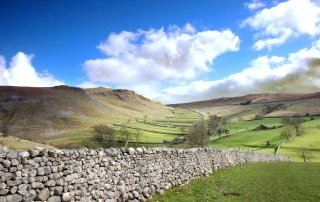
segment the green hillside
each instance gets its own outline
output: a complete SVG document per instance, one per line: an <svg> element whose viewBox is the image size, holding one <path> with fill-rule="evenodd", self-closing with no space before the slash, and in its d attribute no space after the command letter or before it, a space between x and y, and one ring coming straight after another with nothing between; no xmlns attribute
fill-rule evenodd
<svg viewBox="0 0 320 202"><path fill-rule="evenodd" d="M151 146L171 146L169 145L162 145L163 141L171 141L178 136L182 135L186 135L192 125L196 122L202 120L202 117L197 113L189 110L181 109L175 109L171 110L170 109L168 114L162 118L154 117L150 117L148 116L146 120L140 119L131 119L124 122L120 122L108 123L108 125L118 131L124 128L130 132L133 133L139 130L141 134L138 142ZM83 129L75 130L62 133L61 134L46 138L42 140L43 143L55 146L61 148L67 147L70 148L76 148L85 146L89 146L87 144L93 136L93 129L89 127ZM133 137L130 141L133 143L136 141ZM183 134L181 128L184 128Z"/></svg>

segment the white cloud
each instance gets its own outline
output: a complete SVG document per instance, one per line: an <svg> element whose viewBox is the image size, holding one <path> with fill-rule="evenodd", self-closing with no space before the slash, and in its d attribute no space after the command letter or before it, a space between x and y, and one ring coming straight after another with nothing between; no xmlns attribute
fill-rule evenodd
<svg viewBox="0 0 320 202"><path fill-rule="evenodd" d="M64 83L53 78L53 76L46 72L42 74L38 73L32 65L31 63L32 55L27 55L22 52L18 52L11 60L9 67L6 67L6 63L4 57L0 55L0 85L21 86L34 86L41 87L50 86L61 85Z"/></svg>
<svg viewBox="0 0 320 202"><path fill-rule="evenodd" d="M294 53L289 54L288 57L268 56L259 57L251 62L251 66L238 73L229 76L220 80L208 81L193 81L190 84L167 88L161 91L157 97L158 100L168 103L185 102L199 100L209 99L226 96L232 96L243 95L252 93L275 92L288 92L295 93L320 91L320 40L317 40L310 49L302 49Z"/></svg>
<svg viewBox="0 0 320 202"><path fill-rule="evenodd" d="M121 86L118 88L125 89L129 89L135 91L135 92L148 98L153 100L158 101L160 100L163 101L162 99L158 99L159 93L160 92L162 88L161 84L153 83L149 83L147 84L141 84L125 86Z"/></svg>
<svg viewBox="0 0 320 202"><path fill-rule="evenodd" d="M101 43L98 47L107 57L100 59L93 59L85 61L84 68L87 73L90 82L107 82L122 86L143 85L156 82L161 83L161 82L172 83L181 81L194 79L199 74L210 71L214 59L218 56L226 52L235 51L239 50L239 37L229 30L217 31L210 30L198 31L191 24L187 24L181 28L172 25L167 31L163 28L159 29L141 30L134 32L124 31L118 34L114 33L110 34L105 42Z"/></svg>
<svg viewBox="0 0 320 202"><path fill-rule="evenodd" d="M286 42L290 38L297 37L303 35L307 35L313 37L320 33L320 6L318 1L306 0L288 0L288 1L280 3L270 8L266 8L258 11L255 15L248 18L243 21L241 27L248 26L252 28L257 31L256 38L257 39L253 46L256 50L260 50L266 48L270 49L274 46L280 45Z"/></svg>
<svg viewBox="0 0 320 202"><path fill-rule="evenodd" d="M250 10L255 10L260 9L266 6L265 3L262 2L258 0L252 0L251 2L247 3L244 4L246 8L248 8Z"/></svg>

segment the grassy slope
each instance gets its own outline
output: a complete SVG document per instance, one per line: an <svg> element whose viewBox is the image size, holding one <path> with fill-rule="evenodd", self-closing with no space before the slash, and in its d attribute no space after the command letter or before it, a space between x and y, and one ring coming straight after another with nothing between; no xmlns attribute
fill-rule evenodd
<svg viewBox="0 0 320 202"><path fill-rule="evenodd" d="M8 127L7 134L27 139L32 139L36 140L59 134L63 132L71 131L88 128L99 123L110 123L137 119L142 119L145 114L150 118L157 119L161 117L165 117L171 113L170 108L161 104L149 100L131 91L123 90L115 90L103 88L89 89L84 89L65 87L42 88L22 87L1 87L0 88L0 124Z"/></svg>
<svg viewBox="0 0 320 202"><path fill-rule="evenodd" d="M250 120L236 123L232 124L230 124L226 127L230 130L231 133L235 133L242 132L247 130L251 130L262 124L269 127L275 126L279 126L282 124L280 123L281 119L279 118L264 118L260 120Z"/></svg>
<svg viewBox="0 0 320 202"><path fill-rule="evenodd" d="M300 149L306 149L310 151L312 156L311 160L309 161L316 162L320 162L320 130L318 129L312 129L310 130L309 130L303 135L295 138L291 141L283 146L280 150L280 154L282 155L286 155L292 157L294 161L302 161L302 160L298 153Z"/></svg>
<svg viewBox="0 0 320 202"><path fill-rule="evenodd" d="M275 130L253 131L243 132L222 138L215 141L210 144L210 146L214 147L218 147L227 148L227 147L240 149L245 149L268 151L266 152L270 153L274 152L274 148L277 146L267 147L265 146L267 141L269 141L273 145L278 145L284 141L285 139L281 137L280 136L280 129L275 129Z"/></svg>
<svg viewBox="0 0 320 202"><path fill-rule="evenodd" d="M213 140L210 144L211 147L226 148L247 149L262 152L273 153L278 145L285 141L285 138L281 136L281 128L271 129L273 130L255 131L250 130L254 128L260 124L264 124L268 126L280 126L280 118L263 118L262 120L246 121L241 122L233 124L226 126L231 130L231 135L218 139L215 137L211 139ZM320 162L320 131L317 126L320 126L320 120L318 117L317 119L309 121L309 119L303 124L306 129L306 133L300 137L296 137L289 143L284 145L280 151L280 154L284 155L288 155L292 157L296 161L303 161L297 154L299 149L305 148L311 151L313 155L311 161L316 162ZM268 140L271 144L268 148L266 144Z"/></svg>
<svg viewBox="0 0 320 202"><path fill-rule="evenodd" d="M279 202L296 201L319 201L320 195L320 177L319 172L320 168L320 164L316 163L260 163L256 164L252 164L242 165L214 172L212 175L206 178L201 178L193 181L189 184L184 186L174 188L169 190L163 195L154 197L151 201L170 202L178 201L181 202L192 202L215 201L223 202L224 201L275 201Z"/></svg>
<svg viewBox="0 0 320 202"><path fill-rule="evenodd" d="M177 107L198 111L207 116L210 114L215 114L219 116L227 116L231 118L236 118L240 116L245 119L253 118L255 114L261 114L267 106L272 108L272 112L263 113L263 115L271 117L277 117L287 115L291 116L296 114L303 115L307 113L313 115L320 114L320 93L302 94L270 94L252 94L244 96L236 97L227 97L189 103L184 103L172 105L172 106ZM249 101L252 103L245 105L242 104L247 102Z"/></svg>
<svg viewBox="0 0 320 202"><path fill-rule="evenodd" d="M251 130L255 128L261 124L263 124L269 127L281 125L280 118L264 118L260 120L254 120L238 122L239 123L230 124L226 126L230 131L230 135L223 137L220 139L215 138L215 141L211 142L210 145L211 147L226 148L247 149L254 150L262 152L273 153L276 147L285 140L285 139L280 136L281 129L275 129L272 130L254 131ZM267 141L269 141L271 145L267 148L266 145Z"/></svg>
<svg viewBox="0 0 320 202"><path fill-rule="evenodd" d="M14 137L10 137L11 136L7 137L0 137L0 145L3 145L9 148L9 149L16 150L26 150L31 149L36 147L40 147L50 149L54 149L54 147L52 146L42 144L33 142L26 140Z"/></svg>
<svg viewBox="0 0 320 202"><path fill-rule="evenodd" d="M141 131L139 142L148 143L160 143L164 140L170 141L177 137L177 135L181 135L180 126L186 126L186 133L194 122L201 120L199 114L188 110L180 109L174 109L174 114L170 111L164 111L167 113L162 113L164 117L160 117L159 114L152 116L148 116L147 122L143 124L142 120L134 121L136 120L130 119L130 123L126 122L113 124L109 122L109 125L118 131L121 127L125 127L128 131L132 132L136 132L136 129L140 129ZM41 142L52 145L61 148L65 147L70 148L74 147L77 148L85 146L92 136L93 138L93 132L92 128L86 127L88 128L79 129L65 132L55 136L48 137ZM136 141L132 137L132 142Z"/></svg>

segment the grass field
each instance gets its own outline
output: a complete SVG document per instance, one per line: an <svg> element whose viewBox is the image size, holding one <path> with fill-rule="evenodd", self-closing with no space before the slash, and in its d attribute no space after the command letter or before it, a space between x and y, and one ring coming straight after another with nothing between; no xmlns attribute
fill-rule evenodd
<svg viewBox="0 0 320 202"><path fill-rule="evenodd" d="M209 146L215 148L232 148L242 150L251 150L269 153L274 153L276 149L281 143L285 142L285 138L281 136L281 118L263 118L259 120L244 120L239 122L231 123L225 126L231 132L227 135L223 135L219 140L218 136L210 136L211 141ZM199 113L193 111L182 109L168 110L164 116L149 116L146 120L138 119L133 119L122 122L107 123L117 131L124 128L133 133L139 130L141 134L138 142L142 145L147 147L152 146L172 146L163 144L163 141L170 141L180 135L186 135L193 124L199 121L203 118ZM320 162L320 131L318 128L320 125L320 117L310 121L310 117L305 117L306 122L303 124L306 129L306 133L301 137L297 137L289 143L284 145L280 150L280 155L287 155L291 157L296 161L302 161L297 152L304 147L312 153L313 157L310 161ZM82 129L67 131L58 135L45 138L40 142L60 148L71 148L90 147L87 145L92 145L93 128L84 128ZM276 129L255 131L251 130L262 124L271 127ZM136 146L135 140L132 136L129 146ZM187 145L172 145L178 147L184 147ZM184 131L180 130L184 127Z"/></svg>
<svg viewBox="0 0 320 202"><path fill-rule="evenodd" d="M269 153L274 153L275 149L282 143L287 140L281 136L281 128L279 128L268 130L252 131L252 129L261 124L268 126L281 126L281 118L264 118L261 120L243 121L238 123L227 125L227 128L230 129L230 135L222 137L221 139L216 138L218 137L213 138L210 144L211 147L220 148L233 148L243 150L252 150ZM312 154L313 158L310 159L310 161L315 162L320 162L320 119L311 120L307 117L303 125L305 129L305 134L301 135L303 136L296 137L290 142L284 145L280 150L280 155L287 155L293 158L294 161L302 161L303 159L299 157L298 153L300 149L305 149L309 150Z"/></svg>
<svg viewBox="0 0 320 202"><path fill-rule="evenodd" d="M263 118L259 120L246 120L239 122L227 125L227 127L225 128L229 129L231 134L237 133L249 130L251 130L262 124L269 127L278 126L282 125L281 124L281 119L279 118Z"/></svg>
<svg viewBox="0 0 320 202"><path fill-rule="evenodd" d="M280 136L280 129L274 129L274 130L252 131L242 132L221 138L214 141L210 144L211 147L226 148L247 149L259 151L265 151L263 152L273 153L275 148L285 140L284 138ZM267 141L269 141L270 145L268 147L267 145Z"/></svg>
<svg viewBox="0 0 320 202"><path fill-rule="evenodd" d="M300 201L306 201L315 202L319 201L320 195L320 172L320 163L258 163L256 164L252 164L240 165L235 167L217 171L210 176L205 178L196 179L187 185L174 188L166 191L164 195L158 195L149 201L170 202L192 202L215 201L223 202L226 201L247 201L268 202L273 201L277 202Z"/></svg>
<svg viewBox="0 0 320 202"><path fill-rule="evenodd" d="M10 137L4 137L0 136L0 145L4 145L10 149L15 150L26 150L31 149L36 147L40 147L50 149L54 149L54 147L47 145L42 144L33 142L26 140L14 137L8 136Z"/></svg>
<svg viewBox="0 0 320 202"><path fill-rule="evenodd" d="M186 135L190 127L196 122L202 120L202 117L197 113L189 110L179 109L175 109L162 118L154 116L147 119L145 123L144 120L128 120L125 122L107 123L118 132L122 127L133 133L140 129L141 135L138 141L147 145L143 145L148 147L151 142L154 146L159 146L164 140L171 141L179 135ZM88 144L94 135L91 127L82 129L67 131L58 135L45 138L40 142L47 144L55 146L59 148L78 148L88 146ZM181 127L185 128L182 134ZM136 142L132 138L131 142Z"/></svg>
<svg viewBox="0 0 320 202"><path fill-rule="evenodd" d="M299 152L301 149L305 149L310 151L311 157L310 161L315 162L320 162L320 130L318 129L310 129L304 135L294 138L293 140L281 147L280 152L281 155L286 155L292 157L294 161L302 161L302 159L300 155L299 156Z"/></svg>
<svg viewBox="0 0 320 202"><path fill-rule="evenodd" d="M259 120L250 120L246 121L246 120L240 122L227 125L226 128L230 130L230 134L219 139L216 137L211 140L210 146L216 148L233 148L238 149L253 150L261 152L274 153L275 149L280 144L286 140L280 136L281 129L279 128L268 130L253 131L251 130L262 124L269 127L273 127L273 126L277 127L281 125L281 118L263 118Z"/></svg>

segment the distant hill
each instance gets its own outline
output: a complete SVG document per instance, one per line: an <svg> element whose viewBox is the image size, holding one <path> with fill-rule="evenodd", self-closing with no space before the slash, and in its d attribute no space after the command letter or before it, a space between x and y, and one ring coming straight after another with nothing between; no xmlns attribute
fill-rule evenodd
<svg viewBox="0 0 320 202"><path fill-rule="evenodd" d="M129 119L143 119L144 114L150 117L157 116L165 113L170 112L168 107L156 102L154 102L132 91L121 89L98 88L86 89L66 86L46 87L22 87L0 86L0 132L6 133L13 136L28 138L36 136L49 136L58 134L64 131L69 130L92 126L99 123L111 123L119 121L123 122Z"/></svg>
<svg viewBox="0 0 320 202"><path fill-rule="evenodd" d="M252 94L236 97L225 97L214 99L202 101L186 103L168 105L168 106L181 108L194 110L199 112L205 115L214 114L222 116L239 116L250 117L257 115L261 115L265 117L275 117L289 115L316 115L320 114L320 92L314 93L286 94L274 93Z"/></svg>

